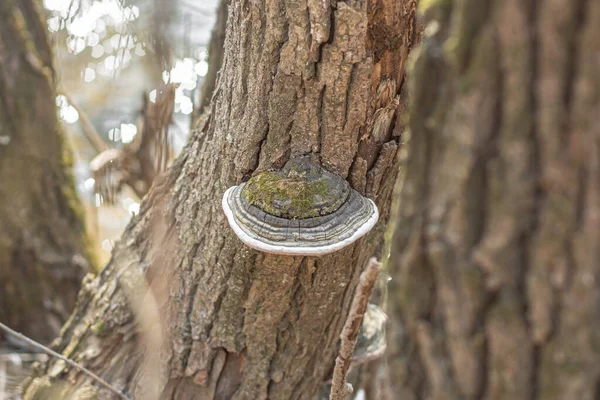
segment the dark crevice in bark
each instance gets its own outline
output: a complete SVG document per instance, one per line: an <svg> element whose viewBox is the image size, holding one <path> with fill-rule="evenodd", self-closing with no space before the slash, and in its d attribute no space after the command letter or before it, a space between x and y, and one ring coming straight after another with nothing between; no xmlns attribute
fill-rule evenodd
<svg viewBox="0 0 600 400"><path fill-rule="evenodd" d="M518 272L519 275L516 282L516 295L518 299L522 319L529 338L533 341L533 329L529 319L530 311L530 306L527 294L527 276L531 269L529 261L530 257L530 246L532 242L530 231L525 231L519 238L516 251L519 253L518 260L519 265ZM537 373L535 361L536 355L535 347L532 343L533 348L530 356L532 360L531 371L522 371L530 374L529 378L530 382L529 390L531 391L528 396L532 399L535 392L537 384Z"/></svg>
<svg viewBox="0 0 600 400"><path fill-rule="evenodd" d="M575 282L576 272L578 264L575 258L573 244L573 240L567 240L564 244L565 266L565 273L562 291L564 293L566 293L572 289ZM562 312L565 307L562 301L556 300L556 312L558 313ZM561 314L557 314L554 318L557 328L553 330L552 334L560 327L561 323Z"/></svg>
<svg viewBox="0 0 600 400"><path fill-rule="evenodd" d="M475 150L476 160L473 169L473 174L481 174L480 179L478 183L476 179L473 183L473 191L479 191L470 199L476 212L471 221L472 230L470 242L471 243L470 252L478 246L486 229L491 228L485 224L488 221L489 211L486 206L489 200L490 182L488 163L498 157L498 142L500 133L502 129L503 99L501 94L504 90L503 83L503 77L500 68L496 67L494 71L494 76L496 92L494 96L495 103L492 118L490 122L490 132L488 137L484 137L481 144L480 151ZM493 54L494 60L500 60L500 54L498 49ZM481 184L477 189L477 183ZM498 48L497 42L495 47Z"/></svg>
<svg viewBox="0 0 600 400"><path fill-rule="evenodd" d="M577 188L577 192L575 205L576 209L574 224L574 232L580 232L583 226L584 222L584 211L588 209L590 205L586 200L586 189L590 183L589 180L589 172L583 168L578 171Z"/></svg>
<svg viewBox="0 0 600 400"><path fill-rule="evenodd" d="M577 75L577 68L580 52L582 33L586 25L586 11L589 0L574 0L575 5L575 20L572 28L574 32L567 32L569 36L567 51L567 61L563 95L564 99L565 115L570 115L573 107L572 101L576 87L574 83ZM565 125L562 131L561 142L564 149L568 146L568 140L571 122L568 118L564 118Z"/></svg>
<svg viewBox="0 0 600 400"><path fill-rule="evenodd" d="M312 25L310 19L310 5L307 1L305 12L305 20L306 28L305 33L308 43L311 45L314 39L311 33L312 29ZM310 65L305 66L308 73L305 78L309 78L315 75L315 64L309 60ZM305 72L302 73L305 75Z"/></svg>
<svg viewBox="0 0 600 400"><path fill-rule="evenodd" d="M459 61L458 68L458 72L461 73L469 69L470 63L473 59L472 52L482 27L485 26L490 16L490 12L493 6L493 0L470 0L459 5L464 8L463 17L466 20L459 26L458 37L458 42L461 47L457 52L457 56ZM452 13L454 7L453 2L449 2L453 5L447 5L449 13Z"/></svg>
<svg viewBox="0 0 600 400"><path fill-rule="evenodd" d="M332 2L330 6L329 13L329 33L327 42L322 43L319 49L319 63L322 59L322 51L325 44L329 45L333 44L335 37L334 33L336 25L336 19L337 3Z"/></svg>
<svg viewBox="0 0 600 400"><path fill-rule="evenodd" d="M229 285L226 285L224 291L220 292L214 304L213 311L212 309L213 314L216 314L220 308L224 298L225 298L229 289ZM205 330L207 337L210 337L210 333L213 327L215 320L210 320L207 324ZM230 279L233 272L234 267L232 267L227 269L225 273L224 282L229 282ZM223 241L222 246L216 254L221 254L227 241ZM216 265L221 269L223 268L217 257ZM232 259L235 259L236 254L238 250L234 250L232 254Z"/></svg>
<svg viewBox="0 0 600 400"><path fill-rule="evenodd" d="M261 141L258 146L259 150L257 154L255 163L251 171L246 172L246 173L243 180L244 182L251 177L252 177L253 172L257 170L258 167L260 162L261 156L264 153L265 147L267 144L267 137L269 130L269 123L267 123L267 126L265 132Z"/></svg>
<svg viewBox="0 0 600 400"><path fill-rule="evenodd" d="M327 87L327 85L323 85L320 90L317 106L318 114L317 113L318 123L317 148L315 152L320 155L321 144L323 124L324 106L325 104L324 99Z"/></svg>
<svg viewBox="0 0 600 400"><path fill-rule="evenodd" d="M220 293L215 302L214 312L220 309L224 298L226 297L230 289L228 285L226 285L225 290ZM232 268L225 272L224 276L223 281L228 282L231 278L233 272ZM213 324L209 322L205 330L208 337L213 326ZM220 262L217 261L216 263L219 270L223 273L223 267ZM231 255L235 258L236 252Z"/></svg>
<svg viewBox="0 0 600 400"><path fill-rule="evenodd" d="M286 140L283 146L285 150L284 154L282 155L282 159L274 164L280 168L284 166L286 162L290 159L291 151L292 153L292 148L291 144L292 140L291 132L295 123L294 118L291 118L287 126L286 126L284 134L286 138Z"/></svg>
<svg viewBox="0 0 600 400"><path fill-rule="evenodd" d="M244 42L238 45L239 46L244 48L237 51L243 51L243 58L239 60L242 64L241 65L240 77L241 93L242 104L240 108L243 114L245 112L247 107L248 91L248 80L254 77L249 76L250 62L249 58L250 56L250 50L252 47L251 39L252 41L251 35L245 35L243 38ZM249 29L254 31L251 18L248 22Z"/></svg>
<svg viewBox="0 0 600 400"><path fill-rule="evenodd" d="M541 346L536 344L533 348L533 352L532 357L533 360L532 365L531 390L529 397L533 400L539 399L539 391L540 393L539 387L541 364L542 350Z"/></svg>
<svg viewBox="0 0 600 400"><path fill-rule="evenodd" d="M542 191L540 185L542 174L542 167L540 151L540 139L536 122L536 118L532 118L531 137L532 161L532 173L536 184L533 207L534 211L532 221L532 225L528 234L533 235L538 229L540 216L539 211L544 200ZM538 110L538 103L536 93L536 89L538 85L537 77L539 72L538 63L539 63L537 55L539 53L538 36L538 24L536 16L538 0L531 0L531 6L529 12L529 24L531 40L531 86L530 91L531 111L534 116ZM526 261L526 265L530 264Z"/></svg>
<svg viewBox="0 0 600 400"><path fill-rule="evenodd" d="M276 60L273 66L273 69L271 73L271 78L269 81L269 88L266 95L267 102L267 110L263 110L268 113L268 108L270 105L274 88L275 81L280 68L281 52L284 47L289 41L289 23L286 19L283 29L285 36L281 42L277 46L275 53ZM244 175L248 175L251 176L259 167L262 157L265 143L267 143L270 131L270 122L267 121L264 132L263 132L260 140L254 163L251 170L243 171ZM264 31L261 41L261 50L260 54L263 54L262 49L262 44L264 44ZM286 10L283 4L281 12L285 15ZM266 24L263 20L263 25L266 30Z"/></svg>
<svg viewBox="0 0 600 400"><path fill-rule="evenodd" d="M184 320L186 325L184 328L183 342L186 349L182 355L182 369L185 370L188 364L188 359L192 349L193 340L192 335L192 328L190 318L193 308L194 301L199 287L198 280L192 272L191 276L191 280L193 280L192 286L190 290L190 295L187 300L187 304L185 310L185 316ZM189 263L189 267L191 267L196 256L200 244L196 244L192 250L192 256ZM191 268L189 268L190 272Z"/></svg>
<svg viewBox="0 0 600 400"><path fill-rule="evenodd" d="M488 376L487 368L489 360L489 343L486 337L485 339L484 337L480 359L481 368L485 371L481 374L481 378L478 383L476 389L474 398L480 400L488 399L487 388L489 387ZM483 332L483 327L482 328L480 332ZM481 324L483 325L483 320Z"/></svg>
<svg viewBox="0 0 600 400"><path fill-rule="evenodd" d="M353 85L356 79L356 74L358 73L357 64L353 63L351 68L350 77L348 82L346 92L349 94L345 97L344 110L344 119L342 125L345 129L348 119L349 109L349 105L352 99L350 95L352 93Z"/></svg>
<svg viewBox="0 0 600 400"><path fill-rule="evenodd" d="M486 228L485 222L487 219L486 208L487 200L487 191L489 190L488 175L486 165L488 154L481 154L476 160L467 185L468 185L467 193L469 194L466 200L471 203L468 207L472 212L470 219L470 225L472 228L472 232L466 242L470 252L477 247ZM489 145L491 144L487 143L482 146L482 153L488 152Z"/></svg>
<svg viewBox="0 0 600 400"><path fill-rule="evenodd" d="M422 175L424 179L421 195L425 201L423 210L421 215L422 219L422 225L425 229L430 225L429 216L429 208L431 180L431 164L433 149L431 141L431 137L434 133L425 126L423 126L423 135L422 142L424 158ZM434 306L437 302L436 297L436 280L433 268L427 257L428 239L424 232L420 236L419 241L419 245L423 252L421 263L423 269L427 271L432 278L430 288L429 286L430 296L429 307L423 319L428 322L433 322L434 314Z"/></svg>
<svg viewBox="0 0 600 400"><path fill-rule="evenodd" d="M427 272L431 279L431 285L427 288L429 291L429 306L419 320L414 321L417 323L424 321L430 324L435 324L436 312L436 306L439 301L437 294L439 284L436 280L436 274L427 254L428 250L428 238L424 231L420 236L419 241L419 245L423 252L420 262L420 268ZM422 197L426 201L423 205L424 209L421 215L422 219L422 226L427 230L431 223L429 219L429 209L431 178L430 168L431 164L433 150L431 140L432 133L428 128L424 127L423 131L424 161L423 175L424 179ZM435 387L433 382L429 381L427 385L423 388L440 389ZM429 392L426 397L435 396L435 393ZM421 398L425 399L425 393L423 393ZM415 325L412 329L416 329ZM421 352L426 351L422 349Z"/></svg>

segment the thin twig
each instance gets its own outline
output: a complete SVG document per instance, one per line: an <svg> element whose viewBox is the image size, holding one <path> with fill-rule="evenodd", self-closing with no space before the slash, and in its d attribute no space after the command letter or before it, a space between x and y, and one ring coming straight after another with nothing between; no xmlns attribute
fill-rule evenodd
<svg viewBox="0 0 600 400"><path fill-rule="evenodd" d="M130 400L127 396L117 389L112 386L100 377L71 359L67 358L43 345L18 332L13 330L7 326L0 322L0 329L12 335L25 342L31 346L63 361L72 367L82 372L124 400Z"/></svg>
<svg viewBox="0 0 600 400"><path fill-rule="evenodd" d="M68 93L65 89L61 88L58 92L65 97L70 105L78 112L82 130L84 134L88 140L93 146L97 153L100 153L104 151L109 149L109 146L106 144L89 119L87 115L72 99Z"/></svg>
<svg viewBox="0 0 600 400"><path fill-rule="evenodd" d="M348 395L352 393L352 386L346 382L346 376L350 366L358 335L368 303L369 298L377 279L381 265L375 258L371 258L368 263L367 267L360 277L358 285L355 292L350 311L340 335L341 343L338 357L336 358L330 395L330 400L344 400Z"/></svg>

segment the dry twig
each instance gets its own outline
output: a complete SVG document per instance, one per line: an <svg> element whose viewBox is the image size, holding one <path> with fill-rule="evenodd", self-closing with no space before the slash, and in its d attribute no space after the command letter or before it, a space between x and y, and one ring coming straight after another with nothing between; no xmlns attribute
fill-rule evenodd
<svg viewBox="0 0 600 400"><path fill-rule="evenodd" d="M330 400L344 400L348 395L352 393L352 386L346 382L346 376L350 366L358 335L368 303L369 298L377 279L381 265L375 258L371 258L368 263L367 267L361 275L358 285L355 292L350 311L340 336L341 342L339 354L336 359L330 395Z"/></svg>
<svg viewBox="0 0 600 400"><path fill-rule="evenodd" d="M72 360L63 356L47 347L12 329L0 322L0 329L14 336L20 340L41 351L49 355L57 358L63 361L72 367L82 372L115 394L120 398L124 400L130 400L127 396L94 373Z"/></svg>
<svg viewBox="0 0 600 400"><path fill-rule="evenodd" d="M58 94L62 94L66 98L68 103L78 112L82 130L84 134L97 153L100 153L109 149L109 147L104 141L94 127L86 113L74 102L68 93L65 89L60 89Z"/></svg>

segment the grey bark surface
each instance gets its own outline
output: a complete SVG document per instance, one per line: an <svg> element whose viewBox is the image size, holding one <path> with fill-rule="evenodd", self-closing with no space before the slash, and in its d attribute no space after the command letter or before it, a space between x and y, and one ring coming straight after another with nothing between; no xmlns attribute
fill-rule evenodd
<svg viewBox="0 0 600 400"><path fill-rule="evenodd" d="M600 126L597 122L600 104L600 3L596 1L489 1L437 2L428 12L427 34L414 67L410 135L389 266L392 279L390 287L391 320L397 322L388 336L390 382L393 388L392 398L415 399L597 399L600 393L600 277L600 223Z"/></svg>
<svg viewBox="0 0 600 400"><path fill-rule="evenodd" d="M230 4L223 68L211 105L210 115L192 135L184 151L165 176L159 177L113 252L113 257L97 279L87 279L71 318L55 347L137 399L309 399L331 375L339 338L361 270L372 255L380 251L398 164L398 141L403 129L399 92L404 78L404 65L412 42L415 1L367 1L339 2L266 0L252 3L239 0ZM343 250L323 257L294 257L263 254L244 246L230 230L220 206L223 191L260 171L279 168L291 157L313 153L325 168L349 180L354 188L375 200L381 212L381 221L369 235ZM107 396L57 361L45 366L28 384L26 398L33 399L92 392Z"/></svg>
<svg viewBox="0 0 600 400"><path fill-rule="evenodd" d="M90 268L90 256L83 222L82 208L77 197L71 173L71 161L60 124L57 119L55 78L51 50L48 44L45 24L41 21L40 4L32 0L8 0L0 2L0 321L46 344L56 336L72 310L82 278Z"/></svg>

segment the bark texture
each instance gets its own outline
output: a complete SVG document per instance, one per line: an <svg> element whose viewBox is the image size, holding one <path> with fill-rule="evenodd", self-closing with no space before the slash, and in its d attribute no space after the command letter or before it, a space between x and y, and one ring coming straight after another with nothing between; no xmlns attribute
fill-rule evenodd
<svg viewBox="0 0 600 400"><path fill-rule="evenodd" d="M27 335L46 343L57 336L60 328L72 310L82 278L89 267L89 255L81 209L70 172L71 166L70 156L57 118L55 85L51 51L47 41L45 26L42 22L38 1L30 0L3 0L0 4L0 320Z"/></svg>
<svg viewBox="0 0 600 400"><path fill-rule="evenodd" d="M217 83L217 78L223 62L228 10L230 0L221 0L217 12L217 17L212 31L208 49L208 71L201 89L200 97L200 101L195 111L199 115L195 119L197 120L205 108L209 106L213 94ZM194 123L191 127L195 127Z"/></svg>
<svg viewBox="0 0 600 400"><path fill-rule="evenodd" d="M597 122L600 102L600 1L536 0L456 1L437 1L428 11L427 35L414 68L409 148L392 245L390 298L392 319L398 322L389 336L392 398L413 399L597 399L600 394L600 126Z"/></svg>
<svg viewBox="0 0 600 400"><path fill-rule="evenodd" d="M157 179L141 207L140 214L131 222L100 277L86 281L71 321L65 325L57 349L79 361L137 399L309 399L331 373L341 331L359 275L368 258L380 250L398 164L398 141L403 129L399 95L404 75L404 65L412 42L415 1L379 0L341 2L265 0L252 2L237 0L230 4L223 70L211 106L210 115L192 135L183 153L164 176ZM258 171L280 168L289 158L312 153L329 170L349 180L354 188L377 201L382 217L374 231L350 247L326 256L309 258L267 255L245 247L229 229L220 204L224 190L247 179ZM26 398L47 398L54 389L64 398L69 393L96 391L80 376L56 361L44 368L46 375L30 381ZM70 382L66 389L57 387L57 378Z"/></svg>

